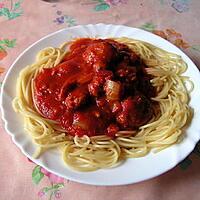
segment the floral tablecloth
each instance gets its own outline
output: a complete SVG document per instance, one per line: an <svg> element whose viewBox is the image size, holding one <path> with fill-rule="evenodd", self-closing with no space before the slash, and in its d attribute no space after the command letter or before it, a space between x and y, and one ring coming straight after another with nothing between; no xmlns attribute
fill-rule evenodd
<svg viewBox="0 0 200 200"><path fill-rule="evenodd" d="M66 27L74 26L80 24L97 23L104 22L102 23L122 24L143 29L157 34L173 43L184 51L196 64L200 69L200 21L200 0L52 0L48 1L36 0L0 0L0 72L2 81L9 67L19 54L27 47L31 44L47 34ZM110 187L100 187L81 184L66 180L51 173L29 161L12 142L10 137L5 131L1 121L0 128L0 200L37 200L35 199L96 200L135 200L185 200L189 198L191 200L200 200L200 144L198 144L192 153L182 162L178 166L166 173L156 178L136 184L126 186Z"/></svg>

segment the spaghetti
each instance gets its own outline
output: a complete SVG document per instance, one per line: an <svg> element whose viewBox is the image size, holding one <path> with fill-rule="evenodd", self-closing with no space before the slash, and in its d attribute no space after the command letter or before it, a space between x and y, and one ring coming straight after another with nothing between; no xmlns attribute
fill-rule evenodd
<svg viewBox="0 0 200 200"><path fill-rule="evenodd" d="M118 131L115 135L115 139L106 135L84 136L80 137L76 135L67 134L65 130L61 127L57 121L45 118L35 103L35 97L34 92L35 88L34 81L38 75L43 69L56 67L62 61L69 51L70 42L64 44L59 48L50 47L42 50L37 54L35 63L24 68L20 73L17 82L17 88L16 97L13 101L13 107L15 111L20 113L24 118L24 125L25 129L31 136L38 147L35 157L37 157L43 152L51 148L58 147L61 151L64 162L70 167L79 171L93 171L102 168L112 167L118 164L126 158L132 158L145 156L152 150L158 152L176 143L180 142L183 137L184 129L192 117L192 110L189 106L189 93L192 89L193 85L191 81L186 77L181 75L186 71L187 67L186 63L178 55L171 53L165 51L148 43L141 41L128 38L114 38L115 41L126 45L142 59L147 66L146 71L152 78L151 83L156 89L156 96L151 98L155 105L157 105L153 115L149 121L135 130L124 130ZM192 84L189 92L185 85L186 81Z"/></svg>

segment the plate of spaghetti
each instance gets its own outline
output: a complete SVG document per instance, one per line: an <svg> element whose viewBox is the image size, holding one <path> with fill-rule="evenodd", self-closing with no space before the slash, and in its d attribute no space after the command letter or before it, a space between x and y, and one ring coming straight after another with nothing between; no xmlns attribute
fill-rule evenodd
<svg viewBox="0 0 200 200"><path fill-rule="evenodd" d="M200 96L200 77L198 69L190 59L179 49L167 41L155 35L139 29L118 25L96 24L98 25L84 25L67 28L48 35L39 40L28 48L18 57L9 70L3 83L1 95L1 108L6 130L12 137L14 142L28 158L39 165L58 175L77 182L98 185L121 185L139 182L159 175L173 168L191 152L200 138L200 109L198 103Z"/></svg>

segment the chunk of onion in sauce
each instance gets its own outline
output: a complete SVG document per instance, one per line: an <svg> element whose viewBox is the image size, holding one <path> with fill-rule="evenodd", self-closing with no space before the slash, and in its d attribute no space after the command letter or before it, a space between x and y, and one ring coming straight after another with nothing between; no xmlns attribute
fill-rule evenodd
<svg viewBox="0 0 200 200"><path fill-rule="evenodd" d="M120 90L121 86L120 88L120 83L110 80L107 80L105 84L104 90L105 88L106 96L107 100L116 101L114 100L119 100L120 94Z"/></svg>

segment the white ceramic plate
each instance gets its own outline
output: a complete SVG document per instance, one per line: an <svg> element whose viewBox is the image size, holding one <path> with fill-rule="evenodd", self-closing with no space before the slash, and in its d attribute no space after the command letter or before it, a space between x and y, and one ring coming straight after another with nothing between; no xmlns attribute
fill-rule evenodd
<svg viewBox="0 0 200 200"><path fill-rule="evenodd" d="M200 108L199 104L200 96L200 75L198 69L194 64L183 52L173 45L165 40L153 34L139 29L116 25L96 24L98 25L83 25L64 29L48 35L35 43L28 48L18 57L9 70L6 76L2 87L1 96L1 108L6 130L11 136L14 143L20 148L23 153L37 164L58 175L73 181L96 185L121 185L139 182L159 175L167 171L175 166L191 152L200 138ZM183 60L188 64L188 69L185 75L189 76L194 83L194 89L191 95L190 105L194 110L194 116L191 124L186 133L186 137L184 141L156 154L151 153L144 157L132 159L127 159L125 163L115 168L109 169L104 169L93 172L82 173L73 171L67 168L64 164L58 151L56 150L50 150L45 153L38 159L33 159L32 155L36 148L28 134L23 130L23 120L20 115L15 113L12 108L11 103L15 95L16 80L19 73L25 66L33 62L38 51L49 46L57 47L64 42L77 37L98 37L102 38L115 37L124 37L122 36L142 40L164 49L182 56Z"/></svg>

